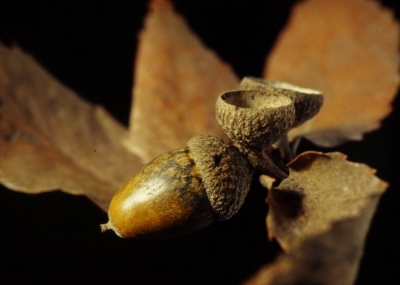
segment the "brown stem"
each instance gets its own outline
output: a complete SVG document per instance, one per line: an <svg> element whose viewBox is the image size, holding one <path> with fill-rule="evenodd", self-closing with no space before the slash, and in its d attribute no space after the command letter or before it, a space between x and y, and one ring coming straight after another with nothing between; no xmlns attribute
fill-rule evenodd
<svg viewBox="0 0 400 285"><path fill-rule="evenodd" d="M243 147L245 146L234 144L241 152L247 156L249 161L253 168L262 172L262 173L272 177L278 180L282 180L288 177L288 168L284 164L284 160L285 152L280 149L276 149L271 146L268 146L261 149L254 149Z"/></svg>
<svg viewBox="0 0 400 285"><path fill-rule="evenodd" d="M293 156L296 156L298 147L300 143L302 138L300 137L296 137L293 141L291 151L292 149L292 153L295 155Z"/></svg>
<svg viewBox="0 0 400 285"><path fill-rule="evenodd" d="M283 159L284 163L286 164L295 158L295 150L290 147L287 135L284 135L281 139L274 144L272 145L276 148L282 150L283 154L284 152Z"/></svg>

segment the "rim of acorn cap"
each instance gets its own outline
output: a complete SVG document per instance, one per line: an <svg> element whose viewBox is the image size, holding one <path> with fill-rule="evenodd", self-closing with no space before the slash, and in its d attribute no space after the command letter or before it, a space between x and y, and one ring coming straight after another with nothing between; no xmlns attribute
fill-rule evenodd
<svg viewBox="0 0 400 285"><path fill-rule="evenodd" d="M317 114L321 107L323 103L323 95L320 91L308 88L301 87L285 82L252 77L244 77L240 83L240 87L246 90L257 90L274 93L275 92L282 94L292 99L295 109L295 119L293 123L292 128L297 127Z"/></svg>
<svg viewBox="0 0 400 285"><path fill-rule="evenodd" d="M250 163L254 168L277 179L282 180L288 176L288 170L285 164L293 155L288 145L287 134L290 129L299 125L314 116L319 110L323 102L322 93L316 90L302 88L288 83L249 77L245 77L241 82L241 90L235 90L222 93L216 101L216 115L217 121L236 147L247 156Z"/></svg>

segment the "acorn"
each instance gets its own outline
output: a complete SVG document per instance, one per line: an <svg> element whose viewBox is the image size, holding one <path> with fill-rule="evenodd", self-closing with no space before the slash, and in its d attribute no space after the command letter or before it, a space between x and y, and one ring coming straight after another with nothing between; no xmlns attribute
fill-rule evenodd
<svg viewBox="0 0 400 285"><path fill-rule="evenodd" d="M185 235L199 230L216 221L223 221L229 219L239 211L249 190L253 172L246 157L235 147L214 136L206 135L200 135L189 140L188 147L169 152L156 158L143 168L133 177L116 193L111 202L108 213L109 222L100 226L103 232L111 229L119 236L124 238L139 237L167 237Z"/></svg>
<svg viewBox="0 0 400 285"><path fill-rule="evenodd" d="M156 158L144 167L117 192L111 202L108 213L109 221L101 226L102 231L113 230L118 236L126 238L137 237L168 237L184 235L200 230L214 222L228 220L239 211L249 190L254 171L258 170L277 179L285 179L289 173L279 154L280 149L275 149L272 145L286 135L289 129L308 116L320 105L320 97L296 91L290 91L277 87L278 83L259 81L258 79L246 78L242 82L242 87L246 90L236 90L223 93L218 98L216 104L216 119L233 143L229 144L214 136L208 135L196 136L188 141L188 147L169 152ZM307 101L313 106L307 108Z"/></svg>

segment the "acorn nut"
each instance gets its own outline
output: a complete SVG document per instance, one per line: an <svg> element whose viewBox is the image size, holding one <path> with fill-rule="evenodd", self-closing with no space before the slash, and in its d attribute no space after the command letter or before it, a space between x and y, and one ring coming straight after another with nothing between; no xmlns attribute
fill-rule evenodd
<svg viewBox="0 0 400 285"><path fill-rule="evenodd" d="M193 137L188 143L188 147L172 151L158 157L145 166L116 193L111 202L108 213L109 222L100 226L103 231L111 229L119 236L126 238L145 236L158 237L178 236L191 233L201 229L216 221L221 221L229 219L239 211L249 190L253 172L246 158L233 146L216 137L207 135Z"/></svg>

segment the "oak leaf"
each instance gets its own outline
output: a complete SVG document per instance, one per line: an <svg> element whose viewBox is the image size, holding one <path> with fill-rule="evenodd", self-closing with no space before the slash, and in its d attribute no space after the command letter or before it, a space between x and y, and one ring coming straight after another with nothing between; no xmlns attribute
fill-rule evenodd
<svg viewBox="0 0 400 285"><path fill-rule="evenodd" d="M261 268L257 274L247 281L246 284L325 284L329 285L342 284L354 284L356 278L360 260L363 254L364 244L365 237L369 229L370 223L379 199L378 198L368 201L357 217L347 219L333 223L329 231L305 239L301 246L290 252L281 254L274 262Z"/></svg>
<svg viewBox="0 0 400 285"><path fill-rule="evenodd" d="M276 238L286 253L281 255L275 263L260 271L256 277L250 280L249 284L352 284L356 278L359 262L362 256L365 238L371 220L381 194L385 191L388 185L374 175L374 170L363 164L348 162L345 155L338 153L331 153L305 152L289 163L290 175L277 187L269 191L267 201L270 207L267 217L267 223L269 238Z"/></svg>
<svg viewBox="0 0 400 285"><path fill-rule="evenodd" d="M289 133L291 139L298 137L304 137L321 146L330 147L338 145L348 140L361 140L364 133L377 129L382 119L391 112L391 104L398 89L400 78L398 71L400 61L399 52L399 25L391 11L383 8L375 1L356 0L350 1L309 0L300 2L294 7L289 21L279 37L275 46L267 59L263 76L269 79L285 81L301 86L321 90L324 94L324 105L315 117Z"/></svg>
<svg viewBox="0 0 400 285"><path fill-rule="evenodd" d="M0 182L11 189L28 193L37 193L59 189L72 194L85 194L103 209L107 209L110 200L116 190L128 180L131 175L137 171L141 165L140 160L125 149L122 143L127 134L127 130L110 116L102 107L92 105L79 98L72 90L64 86L42 68L30 57L26 55L18 48L8 49L0 44Z"/></svg>
<svg viewBox="0 0 400 285"><path fill-rule="evenodd" d="M183 147L192 136L203 134L213 134L221 137L225 136L214 117L214 107L217 96L222 92L237 88L239 84L239 80L228 65L219 60L215 53L204 46L196 35L191 32L183 19L174 11L170 2L163 0L155 0L150 3L150 11L145 20L145 26L139 38L140 39L136 61L131 116L130 120L129 137L126 143L127 147L147 162L151 159L172 149Z"/></svg>
<svg viewBox="0 0 400 285"><path fill-rule="evenodd" d="M267 226L270 239L276 238L284 250L291 251L306 239L329 230L333 222L358 216L360 212L371 199L375 199L381 195L387 187L387 183L380 180L374 175L375 171L365 165L346 161L346 156L340 153L320 153L308 151L303 153L288 164L290 175L277 187L270 191L267 199L270 209L267 216Z"/></svg>

